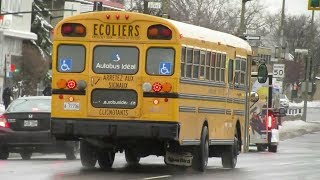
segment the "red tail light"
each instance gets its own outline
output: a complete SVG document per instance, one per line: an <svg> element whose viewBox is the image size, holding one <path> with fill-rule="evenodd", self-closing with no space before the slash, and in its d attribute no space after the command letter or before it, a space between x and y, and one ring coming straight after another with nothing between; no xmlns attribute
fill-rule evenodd
<svg viewBox="0 0 320 180"><path fill-rule="evenodd" d="M10 128L10 126L6 119L7 118L3 115L1 115L0 118L0 127L9 128Z"/></svg>
<svg viewBox="0 0 320 180"><path fill-rule="evenodd" d="M86 35L86 29L82 24L76 23L65 23L67 24L63 24L61 28L61 32L63 36L78 37L82 37Z"/></svg>
<svg viewBox="0 0 320 180"><path fill-rule="evenodd" d="M66 86L70 89L74 89L77 85L77 84L75 80L70 80L68 81Z"/></svg>
<svg viewBox="0 0 320 180"><path fill-rule="evenodd" d="M170 29L167 27L159 24L157 25L153 25L149 27L147 33L148 33L147 35L149 39L155 39L170 40L172 37L172 33L171 29Z"/></svg>
<svg viewBox="0 0 320 180"><path fill-rule="evenodd" d="M272 129L273 128L276 126L276 120L274 116L273 112L269 111L267 117L266 121L267 123L268 129Z"/></svg>
<svg viewBox="0 0 320 180"><path fill-rule="evenodd" d="M162 88L162 87L161 83L157 82L155 82L152 86L152 90L155 92L160 92Z"/></svg>

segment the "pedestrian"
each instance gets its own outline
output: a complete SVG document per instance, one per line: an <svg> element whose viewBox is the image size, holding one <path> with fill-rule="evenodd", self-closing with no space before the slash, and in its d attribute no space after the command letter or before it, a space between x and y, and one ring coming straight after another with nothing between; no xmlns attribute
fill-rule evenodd
<svg viewBox="0 0 320 180"><path fill-rule="evenodd" d="M46 96L51 96L51 85L48 85L43 91L43 95Z"/></svg>
<svg viewBox="0 0 320 180"><path fill-rule="evenodd" d="M5 108L6 110L9 105L11 101L12 96L13 97L11 89L8 87L6 87L3 92L2 97Z"/></svg>

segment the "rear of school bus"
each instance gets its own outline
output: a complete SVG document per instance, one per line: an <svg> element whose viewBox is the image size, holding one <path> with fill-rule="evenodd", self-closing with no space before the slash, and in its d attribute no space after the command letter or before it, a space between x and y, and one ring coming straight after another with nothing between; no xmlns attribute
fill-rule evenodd
<svg viewBox="0 0 320 180"><path fill-rule="evenodd" d="M179 129L177 99L179 68L177 64L180 48L177 42L179 38L178 32L165 20L151 16L126 12L95 12L69 17L60 22L55 29L52 66L53 77L52 86L52 112L51 131L56 138L67 140L81 140L81 148L80 152L82 165L90 167L94 165L98 159L100 167L106 167L112 165L115 152L125 150L127 161L135 163L141 158L151 154L158 155L164 155L167 142L174 141L179 141Z"/></svg>

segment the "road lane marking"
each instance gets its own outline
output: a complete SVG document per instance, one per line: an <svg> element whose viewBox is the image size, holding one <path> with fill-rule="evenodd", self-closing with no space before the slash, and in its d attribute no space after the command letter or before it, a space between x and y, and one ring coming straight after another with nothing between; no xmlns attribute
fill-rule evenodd
<svg viewBox="0 0 320 180"><path fill-rule="evenodd" d="M172 176L170 175L165 175L161 176L157 176L153 177L144 178L144 180L150 180L155 179L168 178Z"/></svg>

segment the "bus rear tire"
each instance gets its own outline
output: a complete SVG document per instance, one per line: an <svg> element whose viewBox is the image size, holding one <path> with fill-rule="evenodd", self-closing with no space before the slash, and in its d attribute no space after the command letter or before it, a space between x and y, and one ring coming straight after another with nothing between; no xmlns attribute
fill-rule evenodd
<svg viewBox="0 0 320 180"><path fill-rule="evenodd" d="M80 143L80 159L83 167L91 168L95 167L97 159L96 151L94 147L91 144L84 140L81 140Z"/></svg>
<svg viewBox="0 0 320 180"><path fill-rule="evenodd" d="M207 126L203 126L202 130L200 146L195 148L195 152L193 153L192 168L197 171L204 172L208 164L209 149L208 130Z"/></svg>
<svg viewBox="0 0 320 180"><path fill-rule="evenodd" d="M262 145L257 145L257 150L258 152L265 151L266 148Z"/></svg>
<svg viewBox="0 0 320 180"><path fill-rule="evenodd" d="M222 163L223 168L231 168L231 169L235 168L235 167L237 163L237 158L239 150L238 147L238 140L237 135L235 135L234 140L234 144L226 147L225 151L223 152L221 157Z"/></svg>
<svg viewBox="0 0 320 180"><path fill-rule="evenodd" d="M125 149L125 157L126 161L128 164L129 165L135 165L139 164L140 160L140 157L138 157L136 152L132 150L127 149L126 151Z"/></svg>
<svg viewBox="0 0 320 180"><path fill-rule="evenodd" d="M268 151L271 152L272 152L276 153L277 151L277 145L269 145L268 147Z"/></svg>
<svg viewBox="0 0 320 180"><path fill-rule="evenodd" d="M109 150L110 151L103 151L99 152L98 157L98 163L101 169L110 169L112 166L114 162L115 157L115 153Z"/></svg>
<svg viewBox="0 0 320 180"><path fill-rule="evenodd" d="M9 152L7 148L6 147L2 148L0 146L0 160L7 160L9 157Z"/></svg>

